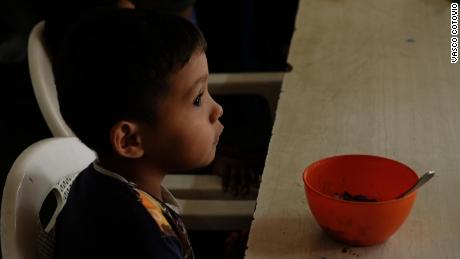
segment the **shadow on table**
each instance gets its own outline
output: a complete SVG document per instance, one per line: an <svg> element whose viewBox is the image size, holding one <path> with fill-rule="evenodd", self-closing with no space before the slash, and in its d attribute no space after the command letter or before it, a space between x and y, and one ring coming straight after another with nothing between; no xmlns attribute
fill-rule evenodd
<svg viewBox="0 0 460 259"><path fill-rule="evenodd" d="M302 215L297 218L275 218L263 220L258 220L251 230L254 232L248 245L250 249L246 250L246 256L266 256L274 258L281 256L285 258L304 258L308 255L312 256L314 255L320 258L327 258L338 253L355 257L359 257L360 254L353 248L345 244L336 241L329 237L317 224L312 218ZM285 228L277 234L269 230L278 225L285 225ZM256 231L261 228L264 231ZM285 222L291 222L288 224Z"/></svg>

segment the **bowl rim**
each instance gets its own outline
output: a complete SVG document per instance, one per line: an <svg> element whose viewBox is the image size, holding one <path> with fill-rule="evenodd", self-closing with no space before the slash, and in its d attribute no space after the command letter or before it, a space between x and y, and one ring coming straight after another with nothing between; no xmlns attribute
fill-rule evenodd
<svg viewBox="0 0 460 259"><path fill-rule="evenodd" d="M340 155L335 155L322 158L311 163L305 168L302 174L302 177L304 184L306 187L319 195L332 200L350 204L360 205L364 204L373 206L374 205L380 205L405 200L411 198L415 198L416 194L417 194L418 190L413 191L412 193L402 198L383 201L370 202L360 201L350 201L336 198L325 194L316 189L307 182L306 178L308 171L308 169L317 164L331 159L347 157L369 157L387 160L397 163L407 168L410 172L416 176L418 181L419 177L415 171L411 168L405 164L396 160L381 156L376 155L362 154L342 154Z"/></svg>

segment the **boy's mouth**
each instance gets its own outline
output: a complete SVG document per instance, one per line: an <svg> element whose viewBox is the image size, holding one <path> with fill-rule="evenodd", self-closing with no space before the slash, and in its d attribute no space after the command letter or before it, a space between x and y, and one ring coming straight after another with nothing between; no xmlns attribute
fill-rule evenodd
<svg viewBox="0 0 460 259"><path fill-rule="evenodd" d="M214 145L217 145L219 141L220 137L221 133L222 135L223 129L225 127L222 126L217 135L215 139Z"/></svg>

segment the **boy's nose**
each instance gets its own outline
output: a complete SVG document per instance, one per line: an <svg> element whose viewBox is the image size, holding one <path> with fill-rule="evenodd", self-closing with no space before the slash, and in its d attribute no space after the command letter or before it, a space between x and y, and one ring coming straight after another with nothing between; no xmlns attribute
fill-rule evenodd
<svg viewBox="0 0 460 259"><path fill-rule="evenodd" d="M216 121L221 117L222 117L223 113L223 109L221 105L220 106L217 102L213 101L215 102L215 106L211 115L211 122L215 122Z"/></svg>

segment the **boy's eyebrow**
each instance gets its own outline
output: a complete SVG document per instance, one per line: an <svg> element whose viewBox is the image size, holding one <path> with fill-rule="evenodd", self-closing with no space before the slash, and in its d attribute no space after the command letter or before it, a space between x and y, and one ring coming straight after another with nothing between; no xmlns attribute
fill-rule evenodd
<svg viewBox="0 0 460 259"><path fill-rule="evenodd" d="M188 94L188 95L193 94L194 94L196 87L201 81L206 81L208 79L209 75L207 72L206 74L205 74L201 76L197 79L195 80L191 86L193 86L189 89Z"/></svg>

